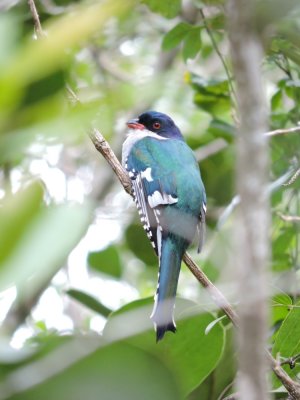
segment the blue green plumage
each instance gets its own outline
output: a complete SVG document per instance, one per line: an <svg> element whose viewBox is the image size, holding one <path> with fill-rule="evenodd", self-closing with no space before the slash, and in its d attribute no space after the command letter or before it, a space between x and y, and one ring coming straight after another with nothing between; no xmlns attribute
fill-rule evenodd
<svg viewBox="0 0 300 400"><path fill-rule="evenodd" d="M173 314L176 293L182 258L185 251L192 241L198 228L200 237L199 244L199 250L202 245L205 220L206 196L198 165L192 151L185 142L179 130L170 117L161 113L151 111L143 114L137 119L129 121L128 125L131 130L123 146L123 163L132 181L134 198L144 227L159 259L159 276L154 308L151 317L156 329L157 340L162 339L166 331L176 331Z"/></svg>

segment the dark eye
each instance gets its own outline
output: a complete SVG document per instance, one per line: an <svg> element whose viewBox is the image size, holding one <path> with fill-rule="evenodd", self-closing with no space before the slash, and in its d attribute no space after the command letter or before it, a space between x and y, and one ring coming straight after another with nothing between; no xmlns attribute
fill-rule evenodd
<svg viewBox="0 0 300 400"><path fill-rule="evenodd" d="M159 122L154 122L153 124L153 128L157 130L160 129L161 125Z"/></svg>

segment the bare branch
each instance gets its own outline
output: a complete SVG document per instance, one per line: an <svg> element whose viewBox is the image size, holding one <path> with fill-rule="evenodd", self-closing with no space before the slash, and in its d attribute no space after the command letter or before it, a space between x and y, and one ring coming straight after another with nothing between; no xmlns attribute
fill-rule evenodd
<svg viewBox="0 0 300 400"><path fill-rule="evenodd" d="M238 400L240 398L239 393L235 393L233 394L232 394L222 399L223 400Z"/></svg>
<svg viewBox="0 0 300 400"><path fill-rule="evenodd" d="M285 371L281 366L281 362L273 358L271 354L267 351L267 356L271 364L273 371L276 375L277 377L282 383L288 392L289 394L289 399L294 400L299 400L300 398L300 384L292 380L291 378Z"/></svg>
<svg viewBox="0 0 300 400"><path fill-rule="evenodd" d="M266 132L265 135L269 137L277 136L282 135L293 133L300 133L300 126L295 127L280 129L275 130Z"/></svg>
<svg viewBox="0 0 300 400"><path fill-rule="evenodd" d="M195 151L195 155L198 162L199 162L217 153L222 150L228 146L228 143L222 138L218 138L207 144L208 145L203 146Z"/></svg>
<svg viewBox="0 0 300 400"><path fill-rule="evenodd" d="M298 355L293 356L283 360L283 361L280 362L281 367L283 365L289 365L291 370L292 369L295 368L296 364L296 363L300 358L300 354L296 354Z"/></svg>
<svg viewBox="0 0 300 400"><path fill-rule="evenodd" d="M189 269L195 277L201 284L201 285L207 289L211 297L217 306L224 311L224 312L232 322L236 326L238 326L238 318L236 313L233 308L222 293L220 291L209 279L197 265L193 260L188 253L185 253L183 259L183 260Z"/></svg>
<svg viewBox="0 0 300 400"><path fill-rule="evenodd" d="M300 221L300 216L285 215L279 212L277 214L282 220L286 222L299 223Z"/></svg>
<svg viewBox="0 0 300 400"><path fill-rule="evenodd" d="M102 134L96 129L92 129L91 134L90 132L90 137L97 151L99 151L109 164L120 181L126 192L131 195L132 191L131 183L130 179L124 170L122 166L107 142L104 138Z"/></svg>
<svg viewBox="0 0 300 400"><path fill-rule="evenodd" d="M300 167L294 174L288 182L283 184L283 186L289 186L294 183L300 174Z"/></svg>
<svg viewBox="0 0 300 400"><path fill-rule="evenodd" d="M38 39L39 38L45 36L47 36L46 35L42 28L37 10L35 5L34 0L28 0L28 2L32 16L34 21L34 25L35 33Z"/></svg>

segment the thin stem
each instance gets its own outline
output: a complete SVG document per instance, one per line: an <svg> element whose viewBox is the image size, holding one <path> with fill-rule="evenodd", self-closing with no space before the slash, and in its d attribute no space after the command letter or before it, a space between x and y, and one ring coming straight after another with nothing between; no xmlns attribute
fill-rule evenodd
<svg viewBox="0 0 300 400"><path fill-rule="evenodd" d="M279 129L271 131L266 132L265 135L269 137L277 136L282 135L293 133L300 133L300 126L295 126L297 127L287 128Z"/></svg>
<svg viewBox="0 0 300 400"><path fill-rule="evenodd" d="M298 177L299 175L300 177L300 167L293 175L287 183L283 184L283 186L289 186L295 182Z"/></svg>
<svg viewBox="0 0 300 400"><path fill-rule="evenodd" d="M202 8L200 8L200 12L203 22L205 28L210 38L212 45L218 56L224 68L227 77L230 90L232 95L231 98L233 109L236 109L237 100L236 95L233 84L232 83L232 77L228 67L224 58L220 50L213 34L207 22L206 17Z"/></svg>
<svg viewBox="0 0 300 400"><path fill-rule="evenodd" d="M36 6L35 5L34 0L28 0L28 2L32 16L34 21L34 25L35 31L37 38L39 38L45 36L45 33L42 28L37 10Z"/></svg>

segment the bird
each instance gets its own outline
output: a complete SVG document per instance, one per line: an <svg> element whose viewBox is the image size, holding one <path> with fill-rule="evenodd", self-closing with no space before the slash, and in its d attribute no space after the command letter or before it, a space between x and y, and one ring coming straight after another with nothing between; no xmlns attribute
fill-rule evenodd
<svg viewBox="0 0 300 400"><path fill-rule="evenodd" d="M154 325L157 343L162 339L167 331L176 332L176 326L174 318L174 309L178 282L183 255L193 240L198 229L199 240L198 253L202 248L205 231L206 194L199 167L193 152L186 142L181 132L172 119L166 114L155 111L146 111L137 118L131 119L127 122L128 132L122 148L122 164L130 178L132 185L132 193L143 226L158 258L159 269L158 276L158 281L153 310L150 317Z"/></svg>

